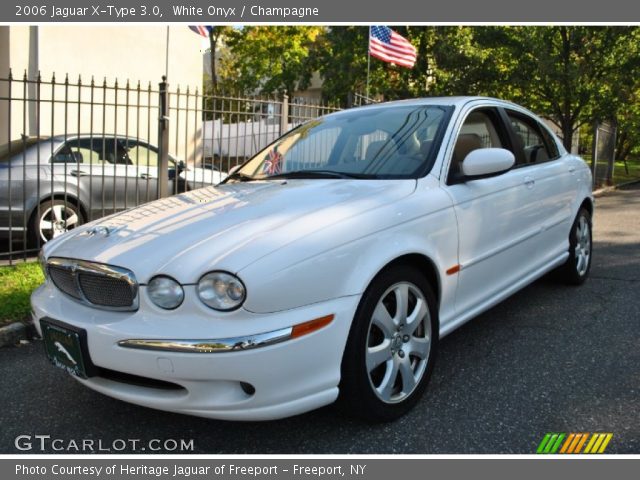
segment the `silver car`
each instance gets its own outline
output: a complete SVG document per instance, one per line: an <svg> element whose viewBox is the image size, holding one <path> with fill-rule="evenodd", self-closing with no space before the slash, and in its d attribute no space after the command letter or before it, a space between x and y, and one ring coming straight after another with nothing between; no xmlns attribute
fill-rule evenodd
<svg viewBox="0 0 640 480"><path fill-rule="evenodd" d="M24 242L33 247L45 242L87 221L102 217L158 198L158 148L142 140L123 136L82 134L41 138L28 137L0 146L0 239L11 239L15 242ZM211 172L204 176L195 171L186 172L184 163L169 155L169 192L177 193L202 184L218 183L222 178L212 178Z"/></svg>

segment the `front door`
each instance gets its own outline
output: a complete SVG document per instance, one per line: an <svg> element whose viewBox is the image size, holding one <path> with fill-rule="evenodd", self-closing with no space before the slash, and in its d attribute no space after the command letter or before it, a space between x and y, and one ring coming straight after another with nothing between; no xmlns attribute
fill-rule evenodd
<svg viewBox="0 0 640 480"><path fill-rule="evenodd" d="M459 132L451 159L446 188L453 201L459 229L459 261L460 267L456 300L456 309L459 315L484 307L484 303L507 289L532 269L536 262L535 253L536 235L539 229L537 207L535 196L535 184L525 170L516 168L499 175L478 179L466 179L462 176L460 165L468 153L478 148L504 148L514 151L511 138L498 110L493 108L481 108L468 114Z"/></svg>

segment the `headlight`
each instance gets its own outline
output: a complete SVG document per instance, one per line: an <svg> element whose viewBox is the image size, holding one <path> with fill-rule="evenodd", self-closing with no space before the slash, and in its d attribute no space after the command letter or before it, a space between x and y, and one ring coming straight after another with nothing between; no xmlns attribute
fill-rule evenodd
<svg viewBox="0 0 640 480"><path fill-rule="evenodd" d="M200 280L197 286L198 297L208 306L214 309L222 311L229 311L237 308L244 302L246 295L245 287L239 278L232 274L220 271L215 271L204 275Z"/></svg>
<svg viewBox="0 0 640 480"><path fill-rule="evenodd" d="M38 260L39 264L44 276L45 280L49 279L48 278L47 263L45 256L44 258L43 250L41 249L38 254Z"/></svg>
<svg viewBox="0 0 640 480"><path fill-rule="evenodd" d="M182 286L176 281L170 277L166 276L156 276L150 280L147 286L147 293L152 302L163 309L175 309L181 304L184 298L184 292Z"/></svg>

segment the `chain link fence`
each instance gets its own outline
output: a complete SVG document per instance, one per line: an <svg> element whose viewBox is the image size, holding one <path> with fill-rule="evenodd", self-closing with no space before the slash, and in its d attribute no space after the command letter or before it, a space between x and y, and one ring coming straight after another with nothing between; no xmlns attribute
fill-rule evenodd
<svg viewBox="0 0 640 480"><path fill-rule="evenodd" d="M594 187L594 189L604 186L608 186L613 184L614 163L615 162L616 130L615 126L608 122L594 123L594 128L592 154L592 159L591 163Z"/></svg>

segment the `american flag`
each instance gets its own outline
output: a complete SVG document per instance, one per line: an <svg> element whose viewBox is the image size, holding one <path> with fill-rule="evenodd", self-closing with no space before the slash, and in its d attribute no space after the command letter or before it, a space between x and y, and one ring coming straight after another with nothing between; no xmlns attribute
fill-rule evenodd
<svg viewBox="0 0 640 480"><path fill-rule="evenodd" d="M194 26L189 26L189 30L190 29L194 32L204 37L209 37L209 33L212 28L211 26L196 25Z"/></svg>
<svg viewBox="0 0 640 480"><path fill-rule="evenodd" d="M369 40L369 54L374 57L386 62L391 63L408 68L412 68L416 62L417 54L416 48L406 39L388 27L384 26L371 26Z"/></svg>

